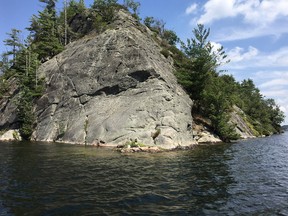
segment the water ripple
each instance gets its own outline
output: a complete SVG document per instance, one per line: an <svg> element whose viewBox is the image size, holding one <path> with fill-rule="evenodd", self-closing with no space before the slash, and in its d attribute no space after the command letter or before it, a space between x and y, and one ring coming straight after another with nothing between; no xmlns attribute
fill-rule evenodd
<svg viewBox="0 0 288 216"><path fill-rule="evenodd" d="M250 140L232 144L202 145L190 151L171 152L156 154L131 154L123 155L110 150L79 146L37 143L0 143L0 216L13 215L126 215L252 215L288 215L288 167L287 163L288 153L287 134L261 139Z"/></svg>

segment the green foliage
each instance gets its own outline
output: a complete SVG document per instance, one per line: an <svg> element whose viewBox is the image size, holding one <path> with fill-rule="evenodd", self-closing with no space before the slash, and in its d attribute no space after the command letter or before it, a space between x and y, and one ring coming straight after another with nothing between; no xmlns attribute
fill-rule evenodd
<svg viewBox="0 0 288 216"><path fill-rule="evenodd" d="M101 16L103 21L107 23L111 23L114 19L115 15L115 9L117 5L117 0L94 0L94 2L92 6L92 9L96 10Z"/></svg>
<svg viewBox="0 0 288 216"><path fill-rule="evenodd" d="M280 125L284 118L284 114L273 99L265 99L255 86L252 80L245 80L239 84L232 76L222 75L219 66L228 62L223 46L217 50L209 40L210 30L199 24L193 31L193 38L187 40L187 44L182 42L182 51L175 46L180 40L174 31L165 29L165 22L151 17L144 18L144 24L154 32L154 39L162 48L161 52L166 58L173 57L176 69L176 76L179 82L194 101L193 111L210 119L215 132L225 141L238 138L234 130L235 126L228 123L230 118L231 106L236 105L245 112L245 121L253 131L255 135L267 135L281 131ZM37 77L37 70L41 62L48 60L63 50L63 46L91 32L100 33L106 30L115 19L116 11L123 8L129 11L139 20L139 11L140 3L133 0L124 0L123 6L117 4L117 0L95 0L90 8L86 8L83 0L70 0L67 6L65 3L64 10L57 14L56 7L57 0L38 0L45 4L43 11L31 17L30 34L25 45L21 43L20 30L14 29L8 34L9 38L4 41L5 45L9 47L8 51L2 55L0 63L0 97L8 95L10 78L17 79L20 92L17 102L21 137L29 139L35 127L35 118L33 108L34 100L41 96L43 91L43 81ZM154 140L161 133L160 129L151 135ZM137 141L130 141L129 146L138 145ZM87 133L88 118L84 124L84 129ZM63 136L65 132L63 127L58 135Z"/></svg>
<svg viewBox="0 0 288 216"><path fill-rule="evenodd" d="M97 33L100 33L106 30L107 28L108 23L106 22L101 14L95 11L94 13L93 11L91 18L92 16L93 22L93 27Z"/></svg>
<svg viewBox="0 0 288 216"><path fill-rule="evenodd" d="M6 79L2 76L0 76L0 100L8 90L9 88L9 84Z"/></svg>
<svg viewBox="0 0 288 216"><path fill-rule="evenodd" d="M12 135L14 139L19 141L20 139L21 141L21 137L20 137L18 132L17 131L13 131L13 134Z"/></svg>
<svg viewBox="0 0 288 216"><path fill-rule="evenodd" d="M11 49L2 55L11 56L12 54L12 61L10 63L12 65L16 63L16 58L17 52L21 50L23 46L22 45L20 38L20 35L21 31L16 29L12 29L11 32L11 33L6 34L10 37L3 41L5 46L11 47ZM7 61L9 62L8 59L7 57Z"/></svg>
<svg viewBox="0 0 288 216"><path fill-rule="evenodd" d="M38 55L39 60L43 62L49 59L59 53L63 50L63 46L59 39L60 37L57 31L57 25L55 5L56 0L40 0L47 4L43 11L39 12L39 15L37 16L34 15L32 18L30 27L27 29L31 31L30 32L33 39L32 42Z"/></svg>
<svg viewBox="0 0 288 216"><path fill-rule="evenodd" d="M46 8L49 14L51 14L52 17L55 21L56 17L56 9L55 11L56 3L59 1L57 0L38 0L41 2L46 4Z"/></svg>
<svg viewBox="0 0 288 216"><path fill-rule="evenodd" d="M20 127L19 131L21 135L22 139L29 140L33 132L33 131L35 124L35 115L33 111L33 97L30 90L26 87L23 87L21 91L20 95L17 102L17 107L18 107L17 111Z"/></svg>
<svg viewBox="0 0 288 216"><path fill-rule="evenodd" d="M139 13L140 2L137 2L133 0L124 0L124 8L125 6L128 10L130 9L132 13L132 17L133 16L138 20L140 20Z"/></svg>
<svg viewBox="0 0 288 216"><path fill-rule="evenodd" d="M83 0L81 0L78 2L74 1L76 0L70 0L67 4L66 0L65 0L64 5L64 9L60 12L60 16L57 19L58 26L57 27L57 32L59 32L61 44L66 45L71 42L76 40L83 36L87 32L83 30L79 32L79 26L81 27L89 25L89 19L87 16L88 11L85 5ZM77 25L71 26L72 22L73 24L73 20L76 16L83 18L83 21L79 22L78 20Z"/></svg>
<svg viewBox="0 0 288 216"><path fill-rule="evenodd" d="M235 132L234 126L228 123L230 118L230 109L232 106L231 102L232 94L229 85L226 85L226 77L224 76L209 77L211 78L207 81L207 85L201 93L201 98L199 102L201 106L200 111L201 114L208 117L212 121L212 126L221 139L224 141L234 140L239 138Z"/></svg>
<svg viewBox="0 0 288 216"><path fill-rule="evenodd" d="M211 30L203 28L205 27L199 24L193 31L194 38L186 40L188 44L182 43L182 48L187 57L187 60L181 63L180 67L176 75L178 77L179 83L183 85L189 94L190 93L191 98L197 101L201 100L201 94L207 84L207 80L212 76L218 75L217 69L219 65L221 65L223 60L227 57L224 53L223 48L216 51L214 51L211 42L207 41Z"/></svg>
<svg viewBox="0 0 288 216"><path fill-rule="evenodd" d="M165 49L163 49L160 51L162 55L163 55L167 58L168 58L170 54L169 50L164 48Z"/></svg>
<svg viewBox="0 0 288 216"><path fill-rule="evenodd" d="M157 128L155 132L151 134L152 139L155 140L161 133L161 129L159 128Z"/></svg>
<svg viewBox="0 0 288 216"><path fill-rule="evenodd" d="M15 59L13 60L13 64L9 64L8 60L4 58L2 62L7 62L2 64L2 69L4 73L1 78L0 96L5 94L5 96L10 97L7 93L9 90L10 78L12 77L17 80L19 91L18 97L15 102L17 106L17 114L19 122L19 131L23 139L29 139L32 133L35 126L35 119L33 107L33 103L34 99L42 94L43 89L42 80L37 79L37 70L41 62L38 59L38 55L32 44L30 44L28 39L26 46L20 42L17 47L21 47L21 49L17 49L15 55Z"/></svg>
<svg viewBox="0 0 288 216"><path fill-rule="evenodd" d="M164 30L163 35L163 39L166 40L169 44L170 45L175 46L180 40L175 32L171 30Z"/></svg>
<svg viewBox="0 0 288 216"><path fill-rule="evenodd" d="M144 22L144 23L147 27L151 29L153 24L155 23L155 21L154 17L145 17Z"/></svg>
<svg viewBox="0 0 288 216"><path fill-rule="evenodd" d="M245 80L241 83L236 82L232 76L226 75L220 75L221 71L218 70L219 66L229 62L226 55L223 47L216 50L208 39L210 33L210 29L206 29L200 24L193 30L194 38L187 40L187 44L182 43L182 49L185 55L177 54L174 55L175 65L177 69L176 74L178 81L183 87L194 101L193 112L209 118L216 134L218 134L222 140L227 141L239 138L235 132L235 126L229 123L231 110L232 105L236 105L242 109L247 116L245 119L255 135L268 135L280 131L280 124L284 119L284 114L272 99L265 100L258 89L255 86L252 80ZM173 53L178 53L174 51Z"/></svg>
<svg viewBox="0 0 288 216"><path fill-rule="evenodd" d="M255 85L251 79L243 80L241 84L239 84L238 94L240 99L241 103L236 103L246 114L250 116L250 121L254 128L262 135L269 135L272 133L280 132L281 128L280 129L280 125L284 120L285 116L273 99L265 99L261 94L259 90Z"/></svg>
<svg viewBox="0 0 288 216"><path fill-rule="evenodd" d="M165 22L162 20L157 19L153 17L146 17L144 20L144 24L152 31L156 33L161 37L163 38L164 33L165 29Z"/></svg>

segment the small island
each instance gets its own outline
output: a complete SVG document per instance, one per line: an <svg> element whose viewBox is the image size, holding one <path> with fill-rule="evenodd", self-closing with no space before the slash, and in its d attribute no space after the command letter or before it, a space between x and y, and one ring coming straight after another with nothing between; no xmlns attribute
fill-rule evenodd
<svg viewBox="0 0 288 216"><path fill-rule="evenodd" d="M142 22L138 13L140 4L133 1L127 1L122 5L114 1L97 1L88 9L83 2L70 1L60 13L56 12L55 1L48 0L39 14L32 16L31 24L28 28L30 32L24 45L20 40L20 31L14 28L5 42L6 46L10 48L1 61L0 92L0 139L4 140L9 139L28 140L102 146L113 146L124 145L131 140L137 140L149 147L157 147L167 149L190 146L198 143L227 142L243 138L260 137L280 133L284 115L274 100L264 98L251 79L246 79L238 83L234 77L219 70L220 65L229 63L229 58L222 47L216 51L209 39L210 29L199 23L194 29L191 38L184 42L180 40L175 32L165 28L164 22L152 17L146 17Z"/></svg>

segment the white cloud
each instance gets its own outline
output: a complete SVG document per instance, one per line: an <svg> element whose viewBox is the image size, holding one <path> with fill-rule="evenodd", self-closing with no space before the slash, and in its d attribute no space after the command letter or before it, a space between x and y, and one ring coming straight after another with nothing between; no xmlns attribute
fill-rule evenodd
<svg viewBox="0 0 288 216"><path fill-rule="evenodd" d="M286 117L285 120L286 121L282 124L288 124L288 96L287 98L288 92L288 69L281 71L262 71L255 73L253 78L252 79L256 81L256 82L260 84L257 86L260 90L262 94L268 98L274 98L276 103L284 113Z"/></svg>
<svg viewBox="0 0 288 216"><path fill-rule="evenodd" d="M286 117L285 120L284 124L288 124L288 96L287 98L288 92L288 68L286 68L282 70L277 70L273 71L270 67L265 70L259 71L254 73L251 78L260 90L263 95L268 98L272 98L275 99L276 104L280 105L280 109L284 112Z"/></svg>
<svg viewBox="0 0 288 216"><path fill-rule="evenodd" d="M222 44L215 42L211 42L212 48L213 46L212 51L217 52L217 50L219 50L222 46Z"/></svg>
<svg viewBox="0 0 288 216"><path fill-rule="evenodd" d="M213 21L229 17L232 17L237 15L236 11L234 9L235 0L210 0L204 5L204 9L205 13L199 18L198 23L206 24L209 23L213 22Z"/></svg>
<svg viewBox="0 0 288 216"><path fill-rule="evenodd" d="M248 50L246 53L243 48L239 47L236 47L228 52L228 55L229 57L232 62L238 62L250 60L259 54L259 53L258 49L252 46L249 46Z"/></svg>
<svg viewBox="0 0 288 216"><path fill-rule="evenodd" d="M244 17L246 22L255 24L260 25L264 25L269 24L273 22L279 18L283 16L288 16L288 11L287 9L288 5L288 1L286 0L276 0L278 1L272 0L265 0L261 1L257 0L253 0L254 4L251 5L241 10L241 7L238 7L239 13L241 13Z"/></svg>
<svg viewBox="0 0 288 216"><path fill-rule="evenodd" d="M280 109L284 112L285 117L286 117L283 123L281 124L288 124L288 99L287 97L288 93L288 89L286 88L281 89L277 90L266 88L261 87L259 88L262 94L268 98L274 98L277 105L279 105Z"/></svg>
<svg viewBox="0 0 288 216"><path fill-rule="evenodd" d="M198 5L195 3L191 4L188 8L187 6L185 13L187 15L193 14L196 10Z"/></svg>
<svg viewBox="0 0 288 216"><path fill-rule="evenodd" d="M288 44L284 40L288 34L287 21L288 23L288 0L206 0L201 11L198 6L198 12L202 11L202 14L192 17L197 20L192 23L201 23L207 26L212 26L213 30L212 40L225 44L230 45L230 49L226 51L228 58L232 61L228 64L221 68L225 70L234 75L236 80L241 80L249 78L253 79L254 83L258 86L262 94L270 98L274 98L276 102L286 114L285 124L288 124ZM256 40L246 40L246 39L258 38ZM237 39L240 44L235 44Z"/></svg>
<svg viewBox="0 0 288 216"><path fill-rule="evenodd" d="M273 79L263 83L258 87L265 88L271 88L276 90L277 88L277 90L282 88L286 86L288 87L288 83L287 79L279 78L275 78L277 79Z"/></svg>
<svg viewBox="0 0 288 216"><path fill-rule="evenodd" d="M266 79L274 79L276 76L276 78L280 78L288 81L288 68L287 70L279 71L276 70L267 72L268 71L259 71L255 73L254 74L254 78L256 79L260 79L264 77Z"/></svg>
<svg viewBox="0 0 288 216"><path fill-rule="evenodd" d="M237 25L232 27L226 26L219 31L221 33L219 33L215 36L215 40L223 42L224 41L231 41L247 39L259 37L264 36L274 36L275 38L279 38L282 34L288 33L288 29L286 26L287 20L288 22L288 16L286 21L274 23L272 24L274 25L260 26L254 26L252 27L248 25L244 26L239 23L237 23Z"/></svg>
<svg viewBox="0 0 288 216"><path fill-rule="evenodd" d="M227 67L230 69L235 69L256 68L287 68L288 64L288 47L282 47L282 48L270 53L265 53L252 46L249 46L248 50L244 50L246 49L240 47L236 47L232 49L227 51L228 57L231 61L231 62ZM288 81L288 76L287 79Z"/></svg>
<svg viewBox="0 0 288 216"><path fill-rule="evenodd" d="M272 23L276 20L284 16L288 16L288 1L286 0L241 0L208 0L204 7L204 15L203 13L197 21L204 24L211 23L217 20L231 17L235 17L240 15L243 17L244 21L250 24L264 26L268 24Z"/></svg>

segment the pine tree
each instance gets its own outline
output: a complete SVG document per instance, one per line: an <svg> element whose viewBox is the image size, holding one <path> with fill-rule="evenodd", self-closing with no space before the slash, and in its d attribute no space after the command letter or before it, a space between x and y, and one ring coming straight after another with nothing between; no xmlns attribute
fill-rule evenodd
<svg viewBox="0 0 288 216"><path fill-rule="evenodd" d="M56 4L58 0L38 0L41 2L46 4L46 8L48 12L51 16L52 19L55 23L56 19Z"/></svg>
<svg viewBox="0 0 288 216"><path fill-rule="evenodd" d="M71 1L64 0L64 7L62 11L61 10L60 15L58 18L58 30L61 41L61 42L64 46L73 41L83 36L82 32L75 32L73 28L72 29L69 25L75 16L82 16L87 18L86 8L83 0L78 2L74 0L69 0ZM87 19L82 20L86 22L87 22ZM78 23L78 28L81 24Z"/></svg>
<svg viewBox="0 0 288 216"><path fill-rule="evenodd" d="M12 55L12 64L15 64L16 62L16 56L19 51L20 51L23 46L20 39L20 35L21 31L16 29L12 29L11 32L11 33L6 34L10 37L8 39L4 40L4 45L7 46L11 47L11 48L7 53L6 51L5 55L10 56Z"/></svg>
<svg viewBox="0 0 288 216"><path fill-rule="evenodd" d="M39 59L43 62L54 56L63 50L63 47L59 39L60 37L57 31L57 24L55 4L57 2L54 0L39 0L47 4L43 11L39 12L38 16L33 15L31 22L30 28L29 29L33 38L33 45L35 45L38 55Z"/></svg>
<svg viewBox="0 0 288 216"><path fill-rule="evenodd" d="M115 7L117 4L117 0L94 0L94 2L92 6L92 8L100 14L101 14L102 20L107 23L109 23L114 19L115 13Z"/></svg>
<svg viewBox="0 0 288 216"><path fill-rule="evenodd" d="M223 47L215 51L214 52L213 46L208 39L210 33L210 29L205 29L204 25L198 23L197 28L193 29L194 38L190 39L187 39L187 44L182 43L182 48L188 59L183 62L180 69L177 74L180 83L182 83L184 87L194 100L198 101L201 99L201 95L206 85L206 83L210 76L217 76L218 74L217 68L222 64L230 61L226 60L227 56L225 52Z"/></svg>

